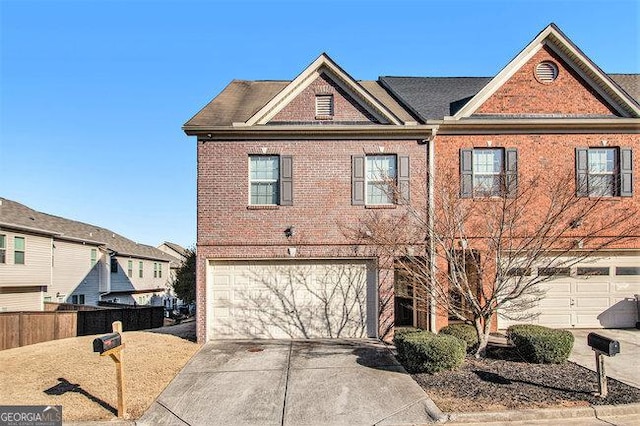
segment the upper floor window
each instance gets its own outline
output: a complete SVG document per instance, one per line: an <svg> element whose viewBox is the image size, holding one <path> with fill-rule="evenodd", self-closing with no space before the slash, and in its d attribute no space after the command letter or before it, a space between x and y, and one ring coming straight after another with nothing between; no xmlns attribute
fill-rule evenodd
<svg viewBox="0 0 640 426"><path fill-rule="evenodd" d="M111 257L110 264L111 273L113 274L118 273L118 262L116 257Z"/></svg>
<svg viewBox="0 0 640 426"><path fill-rule="evenodd" d="M143 265L144 267L143 261L139 261L139 278L143 278Z"/></svg>
<svg viewBox="0 0 640 426"><path fill-rule="evenodd" d="M127 275L130 279L132 277L133 273L133 262L132 260L128 260L127 267Z"/></svg>
<svg viewBox="0 0 640 426"><path fill-rule="evenodd" d="M632 149L608 148L576 148L576 178L577 192L578 196L606 197L619 196L631 196L633 191L632 184Z"/></svg>
<svg viewBox="0 0 640 426"><path fill-rule="evenodd" d="M316 95L315 100L315 112L316 118L325 118L323 119L331 118L334 114L334 100L333 95L329 94L325 94L321 95Z"/></svg>
<svg viewBox="0 0 640 426"><path fill-rule="evenodd" d="M250 155L249 160L250 200L250 205L291 205L293 201L292 156L266 155Z"/></svg>
<svg viewBox="0 0 640 426"><path fill-rule="evenodd" d="M393 204L395 198L394 194L396 179L396 155L370 155L366 157L366 203L370 205L389 204Z"/></svg>
<svg viewBox="0 0 640 426"><path fill-rule="evenodd" d="M6 235L4 235L0 234L0 264L2 264L6 263Z"/></svg>
<svg viewBox="0 0 640 426"><path fill-rule="evenodd" d="M91 249L91 259L90 261L91 267L95 266L97 262L97 249L93 248L95 249Z"/></svg>
<svg viewBox="0 0 640 426"><path fill-rule="evenodd" d="M389 205L401 202L409 202L409 157L392 154L374 154L363 156L352 156L352 205Z"/></svg>
<svg viewBox="0 0 640 426"><path fill-rule="evenodd" d="M14 264L25 264L25 238L16 236L14 239Z"/></svg>
<svg viewBox="0 0 640 426"><path fill-rule="evenodd" d="M162 278L162 263L158 263L158 278Z"/></svg>
<svg viewBox="0 0 640 426"><path fill-rule="evenodd" d="M517 150L500 148L475 148L473 149L461 149L460 154L461 197L467 198L474 197L509 196L514 196L517 189Z"/></svg>

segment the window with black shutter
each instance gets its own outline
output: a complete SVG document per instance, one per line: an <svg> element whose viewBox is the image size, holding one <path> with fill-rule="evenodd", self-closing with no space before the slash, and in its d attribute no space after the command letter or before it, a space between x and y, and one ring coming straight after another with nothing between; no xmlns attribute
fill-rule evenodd
<svg viewBox="0 0 640 426"><path fill-rule="evenodd" d="M632 150L628 148L609 147L585 148L576 148L576 191L578 196L601 197L613 197L617 196L628 197L633 195L633 187Z"/></svg>
<svg viewBox="0 0 640 426"><path fill-rule="evenodd" d="M518 154L517 149L491 148L460 149L460 194L462 198L483 197L501 196L514 197L517 192L518 170Z"/></svg>
<svg viewBox="0 0 640 426"><path fill-rule="evenodd" d="M409 157L392 154L371 154L373 155L352 156L352 205L388 205L405 203L409 201L410 193L410 164Z"/></svg>

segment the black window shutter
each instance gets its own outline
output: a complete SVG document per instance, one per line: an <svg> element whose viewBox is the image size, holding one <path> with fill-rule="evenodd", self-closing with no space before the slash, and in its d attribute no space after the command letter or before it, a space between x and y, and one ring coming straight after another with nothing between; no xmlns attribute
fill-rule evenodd
<svg viewBox="0 0 640 426"><path fill-rule="evenodd" d="M463 198L473 198L473 179L472 175L473 171L473 149L460 149L460 196Z"/></svg>
<svg viewBox="0 0 640 426"><path fill-rule="evenodd" d="M620 148L620 161L619 165L620 175L620 196L625 197L629 197L633 195L633 166L632 149L628 148Z"/></svg>
<svg viewBox="0 0 640 426"><path fill-rule="evenodd" d="M398 175L397 179L398 191L398 202L402 204L403 203L408 203L410 199L410 165L409 156L398 156Z"/></svg>
<svg viewBox="0 0 640 426"><path fill-rule="evenodd" d="M588 148L575 148L576 156L576 192L577 196L588 196Z"/></svg>
<svg viewBox="0 0 640 426"><path fill-rule="evenodd" d="M365 156L352 156L352 205L365 205Z"/></svg>
<svg viewBox="0 0 640 426"><path fill-rule="evenodd" d="M292 176L293 172L292 161L292 156L280 156L280 205L293 205L293 180Z"/></svg>
<svg viewBox="0 0 640 426"><path fill-rule="evenodd" d="M512 198L516 196L517 192L518 170L518 153L517 149L505 149L505 184L506 196Z"/></svg>

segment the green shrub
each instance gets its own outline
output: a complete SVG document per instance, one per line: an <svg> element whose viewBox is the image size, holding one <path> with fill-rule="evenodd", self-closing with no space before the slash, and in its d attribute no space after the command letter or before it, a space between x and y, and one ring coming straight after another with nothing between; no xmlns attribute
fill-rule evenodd
<svg viewBox="0 0 640 426"><path fill-rule="evenodd" d="M440 330L438 334L450 335L458 338L466 343L466 351L469 353L473 352L477 349L479 342L477 334L475 327L469 324L460 323L462 324L452 324L445 327Z"/></svg>
<svg viewBox="0 0 640 426"><path fill-rule="evenodd" d="M466 346L464 342L454 336L442 335L437 335L427 331L401 333L394 338L399 360L410 373L435 373L440 371L456 369L462 364L466 353Z"/></svg>
<svg viewBox="0 0 640 426"><path fill-rule="evenodd" d="M537 325L521 324L510 326L507 330L507 337L512 341L520 355L526 360L533 363L553 363L557 364L566 362L571 352L574 342L574 338L570 331L553 329Z"/></svg>

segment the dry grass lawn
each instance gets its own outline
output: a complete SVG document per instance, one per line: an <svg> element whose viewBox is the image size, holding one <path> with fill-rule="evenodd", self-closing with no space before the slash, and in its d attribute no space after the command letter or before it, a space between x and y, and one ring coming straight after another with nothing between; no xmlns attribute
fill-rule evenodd
<svg viewBox="0 0 640 426"><path fill-rule="evenodd" d="M115 364L109 356L102 357L92 351L92 342L95 336L79 337L47 342L23 347L0 351L0 405L63 405L63 421L94 420L107 420L115 417L117 403L115 377ZM123 333L124 350L125 394L128 418L139 418L197 350L200 346L190 341L171 335L140 331Z"/></svg>

